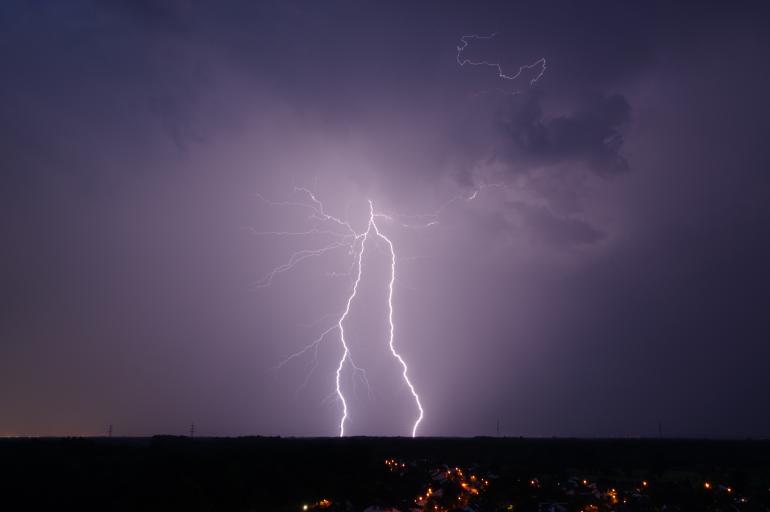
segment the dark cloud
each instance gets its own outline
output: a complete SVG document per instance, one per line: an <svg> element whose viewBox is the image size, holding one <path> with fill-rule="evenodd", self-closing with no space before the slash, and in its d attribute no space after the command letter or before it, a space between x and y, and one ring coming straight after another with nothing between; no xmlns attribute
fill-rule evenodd
<svg viewBox="0 0 770 512"><path fill-rule="evenodd" d="M574 112L546 118L539 96L533 94L524 98L498 117L498 125L503 135L502 146L497 153L498 157L504 159L515 169L561 165L584 166L600 175L611 175L628 169L628 162L621 154L623 143L622 129L630 120L630 105L622 95L593 95L577 105Z"/></svg>
<svg viewBox="0 0 770 512"><path fill-rule="evenodd" d="M328 397L338 344L325 340L318 365L300 393L309 359L274 370L279 361L311 340L345 301L345 254L331 253L280 276L273 288L254 291L251 285L293 251L323 239L257 237L249 231L306 229L306 213L266 206L255 193L278 200L290 197L293 185L312 186L333 213L363 222L367 197L389 213L437 213L438 225L416 230L382 222L399 251L396 297L397 342L410 363L426 407L425 434L489 434L498 415L506 435L631 435L655 433L659 419L671 435L761 436L770 433L767 399L755 392L770 385L761 365L767 355L769 194L766 134L769 49L763 4L579 2L231 2L9 1L0 4L0 148L3 158L0 192L0 433L94 433L113 422L118 433L182 432L193 418L205 433L332 434L339 409ZM392 377L380 336L383 272L370 272L350 326L351 341L380 384L372 399L357 387L352 431L395 433L413 412ZM494 31L496 38L468 49L476 57L488 55L509 70L546 56L549 68L535 85L502 83L490 69L459 67L455 59L460 35ZM382 247L370 254L373 269L382 263Z"/></svg>

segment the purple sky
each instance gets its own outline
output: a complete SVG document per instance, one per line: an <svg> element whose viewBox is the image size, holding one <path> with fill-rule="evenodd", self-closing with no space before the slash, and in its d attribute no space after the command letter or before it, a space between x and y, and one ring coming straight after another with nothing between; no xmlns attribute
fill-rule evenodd
<svg viewBox="0 0 770 512"><path fill-rule="evenodd" d="M113 423L116 436L185 432L193 420L200 435L336 435L341 406L334 398L334 371L342 350L336 333L319 345L317 366L303 388L313 354L275 367L337 321L350 290L350 258L344 248L304 262L263 289L254 285L294 251L330 243L324 236L260 237L249 231L296 231L311 228L307 209L267 205L259 195L274 201L306 201L293 186L311 187L328 211L365 230L368 198L384 213L410 215L435 212L453 197L468 198L449 203L429 228L407 228L383 218L378 224L397 248L397 276L394 293L395 344L405 358L425 410L421 435L480 435L500 433L519 436L657 436L659 421L666 436L770 437L770 174L769 131L770 43L763 3L579 2L388 2L16 1L0 5L0 435L101 434ZM387 346L387 252L381 243L367 250L361 288L345 325L355 362L367 370L371 393L346 370L342 379L350 409L347 433L408 435L416 410ZM509 71L545 56L548 69L539 81L503 81L488 67L459 67L455 51L462 35L493 33L491 41L471 41L463 56L498 62Z"/></svg>

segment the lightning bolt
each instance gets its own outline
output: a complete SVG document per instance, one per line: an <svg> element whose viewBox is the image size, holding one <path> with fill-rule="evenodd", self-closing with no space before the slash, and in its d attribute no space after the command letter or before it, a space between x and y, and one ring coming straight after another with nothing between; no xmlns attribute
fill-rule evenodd
<svg viewBox="0 0 770 512"><path fill-rule="evenodd" d="M460 37L460 43L457 47L456 60L460 66L470 65L471 66L485 66L495 68L500 79L511 81L518 79L525 70L533 69L540 66L540 71L534 78L530 80L530 85L534 85L543 75L546 69L546 58L541 58L531 64L526 64L519 67L515 74L509 75L504 72L501 64L485 60L479 61L475 61L463 57L462 54L469 44L469 40L490 40L498 34L495 32L488 35L481 35L473 34Z"/></svg>
<svg viewBox="0 0 770 512"><path fill-rule="evenodd" d="M409 388L419 411L419 415L412 428L412 437L416 437L416 432L418 427L424 416L424 412L417 394L413 385L408 377L408 369L407 365L399 353L395 350L394 343L393 297L393 291L396 273L396 257L392 241L381 232L375 222L374 206L370 199L370 226L373 227L377 236L385 241L389 249L391 260L391 267L388 296L389 343L389 347L393 356L398 360L401 365L403 370L402 375L405 382Z"/></svg>
<svg viewBox="0 0 770 512"><path fill-rule="evenodd" d="M390 275L388 285L388 348L401 367L401 375L414 400L418 413L411 430L412 437L416 437L418 427L424 417L424 411L418 394L408 375L408 367L404 359L395 348L394 339L395 332L393 296L396 273L396 254L393 242L381 231L375 219L382 218L392 220L391 216L375 212L374 201L368 200L369 216L365 232L357 233L349 222L327 213L322 202L308 188L294 187L294 193L300 192L306 196L310 202L283 201L279 202L270 201L258 194L259 198L271 206L292 207L306 209L311 213L308 218L315 224L309 229L298 231L258 231L246 227L252 233L259 236L290 236L323 235L331 237L333 241L318 248L302 249L291 254L285 263L275 267L256 283L256 287L270 287L277 276L293 269L304 261L346 246L353 260L348 275L352 276L352 285L343 310L335 323L326 329L313 341L298 351L290 355L279 364L279 368L311 351L314 355L313 365L300 388L305 386L317 364L318 349L323 340L335 331L339 332L342 354L335 371L335 394L342 408L338 429L340 438L345 435L345 424L349 416L348 402L343 391L342 374L347 364L369 386L365 371L354 363L346 336L345 323L349 316L352 305L357 296L359 286L364 270L364 254L369 238L377 237L387 245L390 257ZM329 225L337 229L329 229Z"/></svg>
<svg viewBox="0 0 770 512"><path fill-rule="evenodd" d="M347 402L341 388L340 383L341 373L346 362L349 357L349 349L345 338L344 323L350 312L351 305L357 294L358 288L362 275L363 255L365 247L365 242L368 235L371 224L370 219L369 227L363 235L357 256L356 271L356 277L353 286L352 291L347 300L345 309L337 324L339 330L341 343L343 347L343 353L336 370L335 386L337 395L342 405L343 410L339 425L339 436L344 437L344 427L348 414Z"/></svg>
<svg viewBox="0 0 770 512"><path fill-rule="evenodd" d="M309 211L308 219L313 225L308 229L297 231L258 231L247 227L254 235L283 237L324 236L332 240L319 247L301 249L292 253L286 261L274 268L254 285L258 288L270 287L278 276L294 269L303 262L345 248L352 259L350 269L347 273L330 272L326 275L333 277L346 276L351 278L352 284L343 309L334 323L321 332L319 336L300 350L290 355L277 365L278 369L312 351L313 364L299 390L305 386L316 367L319 345L334 332L338 332L342 353L335 370L335 390L332 396L336 395L342 409L338 427L339 437L345 436L345 424L349 417L348 402L343 391L342 374L348 364L353 370L353 375L359 377L371 392L365 370L355 364L346 338L345 323L349 317L352 305L356 298L364 270L364 254L369 239L375 237L383 241L388 249L390 260L390 270L387 299L388 331L388 348L401 367L401 375L413 398L418 414L411 428L411 437L416 437L418 428L424 417L424 410L419 396L408 375L409 371L407 363L395 348L395 329L393 300L397 259L394 244L380 229L376 219L383 219L405 228L428 228L438 225L443 212L457 201L473 202L486 187L508 187L502 184L480 184L468 194L457 195L444 202L434 212L413 215L389 214L376 211L373 200L368 200L369 216L365 231L359 234L348 221L328 213L323 204L310 189L303 187L294 187L294 193L302 193L308 201L271 201L257 193L258 198L271 206L297 208ZM457 48L456 60L460 66L483 66L495 68L499 79L510 81L518 79L524 71L540 67L539 73L529 81L533 86L543 75L546 69L546 58L520 66L512 76L505 73L501 64L485 60L475 61L463 57L463 52L470 45L469 40L488 40L496 37L496 32L489 35L463 35ZM503 94L515 94L519 93L496 89Z"/></svg>

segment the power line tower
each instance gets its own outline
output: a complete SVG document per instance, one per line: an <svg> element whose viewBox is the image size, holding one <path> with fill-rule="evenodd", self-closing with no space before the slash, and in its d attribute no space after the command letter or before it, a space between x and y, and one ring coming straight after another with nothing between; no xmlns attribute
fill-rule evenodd
<svg viewBox="0 0 770 512"><path fill-rule="evenodd" d="M192 424L191 422L189 434L190 438L194 438L195 434L195 426L194 421Z"/></svg>

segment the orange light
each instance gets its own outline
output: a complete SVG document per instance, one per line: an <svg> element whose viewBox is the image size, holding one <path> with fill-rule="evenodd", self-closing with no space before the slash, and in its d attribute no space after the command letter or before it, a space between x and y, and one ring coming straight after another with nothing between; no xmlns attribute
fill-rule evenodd
<svg viewBox="0 0 770 512"><path fill-rule="evenodd" d="M728 493L732 493L732 489L731 487L727 487L726 490Z"/></svg>
<svg viewBox="0 0 770 512"><path fill-rule="evenodd" d="M642 481L642 485L643 487L647 487L648 486L648 482L646 481Z"/></svg>
<svg viewBox="0 0 770 512"><path fill-rule="evenodd" d="M704 488L707 489L711 489L711 484L709 482L705 482L704 484Z"/></svg>

